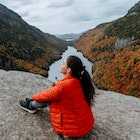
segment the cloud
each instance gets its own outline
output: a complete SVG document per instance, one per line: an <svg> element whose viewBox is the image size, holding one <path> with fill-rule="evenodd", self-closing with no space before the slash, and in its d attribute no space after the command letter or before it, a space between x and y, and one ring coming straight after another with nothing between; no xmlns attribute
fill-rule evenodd
<svg viewBox="0 0 140 140"><path fill-rule="evenodd" d="M6 1L4 0L0 0L0 3L4 4L5 6L19 14L28 24L35 26L44 32L46 32L51 34L78 33L79 33L90 29L95 27L99 24L106 22L109 22L119 18L125 15L130 8L135 5L138 1L139 0L132 0L134 1L126 0L119 0L115 1L109 0L103 1L105 0L51 0L27 0L10 0Z"/></svg>
<svg viewBox="0 0 140 140"><path fill-rule="evenodd" d="M63 0L57 1L59 0L51 0L50 4L49 4L48 8L55 8L53 9L58 8L68 7L71 6L74 2L74 0Z"/></svg>

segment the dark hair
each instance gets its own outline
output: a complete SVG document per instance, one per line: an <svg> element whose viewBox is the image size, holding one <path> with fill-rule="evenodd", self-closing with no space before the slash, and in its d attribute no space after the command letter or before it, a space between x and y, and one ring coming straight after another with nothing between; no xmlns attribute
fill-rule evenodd
<svg viewBox="0 0 140 140"><path fill-rule="evenodd" d="M76 56L69 56L67 59L67 66L71 68L72 72L72 76L75 78L79 79L81 82L81 83L84 93L85 98L87 102L90 106L93 105L94 101L95 90L94 89L93 82L89 74L85 68L85 66L83 66L82 61Z"/></svg>

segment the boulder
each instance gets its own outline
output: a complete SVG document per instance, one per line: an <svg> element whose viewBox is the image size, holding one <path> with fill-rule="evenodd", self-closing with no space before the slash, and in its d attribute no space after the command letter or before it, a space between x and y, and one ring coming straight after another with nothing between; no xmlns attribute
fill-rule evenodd
<svg viewBox="0 0 140 140"><path fill-rule="evenodd" d="M0 140L62 140L54 131L51 125L49 114L49 107L42 109L38 110L36 113L32 114L22 110L19 106L19 101L28 97L30 98L32 95L46 88L50 87L54 84L46 78L39 75L29 73L20 71L10 71L0 70ZM96 95L95 104L92 108L95 119L95 123L94 127L88 135L83 138L79 138L78 140L140 140L140 99L134 97L128 96L123 95L118 93L96 89L97 97ZM71 139L65 137L65 140Z"/></svg>

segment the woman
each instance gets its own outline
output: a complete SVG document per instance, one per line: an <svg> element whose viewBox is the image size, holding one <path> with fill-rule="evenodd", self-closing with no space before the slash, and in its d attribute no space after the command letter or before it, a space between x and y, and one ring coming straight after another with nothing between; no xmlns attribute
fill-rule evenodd
<svg viewBox="0 0 140 140"><path fill-rule="evenodd" d="M63 135L70 137L82 137L88 133L93 127L94 123L94 117L91 110L91 106L93 105L95 92L94 89L93 84L88 72L87 72L85 68L82 64L82 61L76 56L70 56L62 62L59 70L63 75L64 73L64 78L56 83L55 83L53 87L44 90L32 96L32 99L30 99L26 98L26 101L20 100L20 104L23 109L33 113L35 112L37 108L47 106L49 102L50 104L50 116L52 125L54 129L58 134Z"/></svg>

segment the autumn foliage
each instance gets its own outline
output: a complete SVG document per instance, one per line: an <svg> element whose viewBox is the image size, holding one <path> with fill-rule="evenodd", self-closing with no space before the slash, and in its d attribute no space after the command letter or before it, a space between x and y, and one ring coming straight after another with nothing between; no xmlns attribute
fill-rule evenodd
<svg viewBox="0 0 140 140"><path fill-rule="evenodd" d="M139 13L132 16L131 11L129 11L129 15L127 15L123 18L117 20L110 23L102 24L98 26L94 29L88 31L82 35L79 39L75 41L75 47L79 50L83 52L86 57L90 59L93 63L93 80L96 86L101 89L114 91L128 95L134 96L140 98L140 37L140 17ZM118 45L117 44L116 46L117 42L119 42ZM123 27L125 27L124 29L123 31Z"/></svg>
<svg viewBox="0 0 140 140"><path fill-rule="evenodd" d="M45 33L35 27L31 26L27 23L16 13L6 8L4 5L0 4L0 31L1 29L0 36L0 68L2 68L8 70L10 69L26 71L33 73L39 74L44 76L47 77L47 73L49 68L49 65L55 61L56 60L60 58L63 51L66 50L67 46L66 41L61 40L52 35Z"/></svg>

